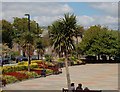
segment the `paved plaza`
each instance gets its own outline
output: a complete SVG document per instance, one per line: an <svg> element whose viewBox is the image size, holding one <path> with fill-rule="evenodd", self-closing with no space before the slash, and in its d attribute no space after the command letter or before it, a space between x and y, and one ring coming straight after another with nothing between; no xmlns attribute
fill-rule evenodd
<svg viewBox="0 0 120 92"><path fill-rule="evenodd" d="M84 65L74 66L69 67L70 75L71 79L72 80L70 81L75 83L75 85L76 87L78 83L82 83L83 84L83 88L87 86L90 89L111 90L117 90L118 88L118 64L88 64ZM6 87L3 87L3 90L60 90L67 87L66 80L65 68L63 68L63 73L58 75L51 75L44 78L44 77L33 79L28 80L24 81L6 85Z"/></svg>

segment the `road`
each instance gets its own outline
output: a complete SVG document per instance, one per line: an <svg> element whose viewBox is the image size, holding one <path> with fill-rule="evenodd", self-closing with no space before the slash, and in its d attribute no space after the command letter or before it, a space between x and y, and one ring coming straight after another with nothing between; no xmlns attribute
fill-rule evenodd
<svg viewBox="0 0 120 92"><path fill-rule="evenodd" d="M88 87L89 89L93 89L110 90L117 90L118 88L118 64L88 64L84 65L74 66L69 67L71 82L74 82L76 87L78 83L82 83L83 84L83 88ZM66 79L65 68L63 68L63 73L58 75L51 75L44 78L45 77L40 78L32 79L24 81L6 85L6 87L3 87L3 90L60 90L67 87Z"/></svg>

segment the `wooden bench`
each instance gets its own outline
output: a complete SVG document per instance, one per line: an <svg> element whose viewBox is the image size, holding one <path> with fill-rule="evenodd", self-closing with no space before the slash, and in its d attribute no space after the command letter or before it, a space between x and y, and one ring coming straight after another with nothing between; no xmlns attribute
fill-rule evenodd
<svg viewBox="0 0 120 92"><path fill-rule="evenodd" d="M79 90L75 90L71 92L103 92L100 90L86 90L88 91L84 90L77 91ZM63 87L62 92L68 92L68 89L64 89Z"/></svg>

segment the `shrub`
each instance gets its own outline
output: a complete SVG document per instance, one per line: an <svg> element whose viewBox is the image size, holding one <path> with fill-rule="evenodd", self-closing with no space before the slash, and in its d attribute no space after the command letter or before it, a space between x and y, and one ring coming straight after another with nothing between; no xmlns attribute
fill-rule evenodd
<svg viewBox="0 0 120 92"><path fill-rule="evenodd" d="M16 78L16 77L8 75L3 75L2 79L5 79L7 84L9 83L13 83L19 80Z"/></svg>
<svg viewBox="0 0 120 92"><path fill-rule="evenodd" d="M30 67L31 69L36 68L38 68L38 64L36 63L31 63Z"/></svg>
<svg viewBox="0 0 120 92"><path fill-rule="evenodd" d="M6 73L18 71L27 70L28 68L28 63L26 62L20 62L18 65L14 66L5 66L2 68L2 72L3 74ZM36 68L38 68L38 64L36 63L31 63L30 66L31 69Z"/></svg>
<svg viewBox="0 0 120 92"><path fill-rule="evenodd" d="M60 62L64 62L65 60L65 58L58 58L58 60L56 61Z"/></svg>
<svg viewBox="0 0 120 92"><path fill-rule="evenodd" d="M29 78L33 78L38 77L38 74L35 72L22 71L18 71L21 73L22 73L26 74Z"/></svg>
<svg viewBox="0 0 120 92"><path fill-rule="evenodd" d="M73 56L72 56L68 58L72 61L76 61L78 59Z"/></svg>
<svg viewBox="0 0 120 92"><path fill-rule="evenodd" d="M49 69L46 69L46 74L50 74L53 73L53 70Z"/></svg>
<svg viewBox="0 0 120 92"><path fill-rule="evenodd" d="M3 74L9 72L13 72L12 66L5 66L2 68L2 72Z"/></svg>
<svg viewBox="0 0 120 92"><path fill-rule="evenodd" d="M24 65L26 63L24 62L18 62L18 65Z"/></svg>
<svg viewBox="0 0 120 92"><path fill-rule="evenodd" d="M48 66L54 66L54 64L50 62L46 62L44 63Z"/></svg>
<svg viewBox="0 0 120 92"><path fill-rule="evenodd" d="M52 62L52 55L46 54L45 57L45 61Z"/></svg>
<svg viewBox="0 0 120 92"><path fill-rule="evenodd" d="M37 73L39 75L41 75L41 72L42 70L31 69L31 71Z"/></svg>
<svg viewBox="0 0 120 92"><path fill-rule="evenodd" d="M26 72L24 73L30 77L28 78L34 78L38 77L38 74L35 72Z"/></svg>
<svg viewBox="0 0 120 92"><path fill-rule="evenodd" d="M25 70L29 67L27 66L21 65L17 65L15 66L5 66L2 68L2 72L3 74L6 73L18 71Z"/></svg>

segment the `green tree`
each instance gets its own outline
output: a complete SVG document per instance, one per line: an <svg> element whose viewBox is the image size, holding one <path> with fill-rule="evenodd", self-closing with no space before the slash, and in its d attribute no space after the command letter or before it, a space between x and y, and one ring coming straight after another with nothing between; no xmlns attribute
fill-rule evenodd
<svg viewBox="0 0 120 92"><path fill-rule="evenodd" d="M53 46L56 52L58 53L62 53L65 57L66 74L67 80L68 89L70 90L70 84L71 84L69 71L68 66L68 53L69 55L71 51L75 49L74 44L73 38L76 27L76 16L74 14L70 15L71 14L66 14L65 13L64 18L62 18L52 24L53 25L49 27L49 30L50 38L52 41Z"/></svg>
<svg viewBox="0 0 120 92"><path fill-rule="evenodd" d="M81 37L82 38L84 30L83 26L77 25L76 29L75 30L74 34L76 38L76 44L78 44L78 37Z"/></svg>
<svg viewBox="0 0 120 92"><path fill-rule="evenodd" d="M118 43L116 39L117 39L117 37L112 30L108 30L108 28L105 28L98 25L99 26L91 26L85 33L81 43L79 45L79 50L81 50L82 54L89 55L98 55L99 58L99 55L103 54L111 56L115 55L117 48Z"/></svg>
<svg viewBox="0 0 120 92"><path fill-rule="evenodd" d="M13 36L12 38L13 34L12 35L13 31L12 24L9 22L5 20L2 20L2 43L5 44L10 48L12 48L13 44L12 40Z"/></svg>
<svg viewBox="0 0 120 92"><path fill-rule="evenodd" d="M38 54L38 59L39 61L39 56L41 56L41 60L42 59L44 52L45 47L43 42L42 38L38 38L40 39L37 39L36 43L36 47Z"/></svg>
<svg viewBox="0 0 120 92"><path fill-rule="evenodd" d="M25 51L27 52L28 58L28 71L30 71L30 62L31 64L30 59L31 52L35 51L34 50L34 46L35 42L34 43L35 39L34 40L35 37L33 36L35 35L30 32L24 32L22 35L21 40L22 38L21 44L23 48L24 46Z"/></svg>
<svg viewBox="0 0 120 92"><path fill-rule="evenodd" d="M14 38L14 42L16 42L19 46L20 44L20 48L21 46L23 50L23 56L25 56L25 48L23 47L24 45L20 43L23 43L23 41L22 37L24 33L25 35L28 30L28 19L26 18L21 18L15 17L14 20L13 24L15 37ZM30 20L30 32L36 36L34 39L40 38L39 37L39 36L43 31L36 21L32 20L31 22Z"/></svg>
<svg viewBox="0 0 120 92"><path fill-rule="evenodd" d="M79 58L79 51L77 46L79 42L78 38L80 37L82 40L84 30L83 26L77 25L77 26L75 30L74 35L76 39L76 50L72 53L74 54L78 57L76 58Z"/></svg>
<svg viewBox="0 0 120 92"><path fill-rule="evenodd" d="M117 56L119 57L120 55L120 31L116 31L116 34L118 39L116 39L118 43L116 55ZM115 32L115 31L114 30L114 32Z"/></svg>

